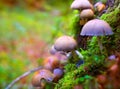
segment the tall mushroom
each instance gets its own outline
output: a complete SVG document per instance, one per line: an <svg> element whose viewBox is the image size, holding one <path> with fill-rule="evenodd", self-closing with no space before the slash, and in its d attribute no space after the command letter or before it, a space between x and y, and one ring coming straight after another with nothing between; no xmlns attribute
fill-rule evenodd
<svg viewBox="0 0 120 89"><path fill-rule="evenodd" d="M102 44L100 40L100 37L98 36L110 35L114 34L113 33L111 28L108 23L102 20L97 19L93 19L93 20L88 21L83 27L81 32L80 35L85 36L97 36L98 42L98 43L100 47L101 53L103 49L103 48Z"/></svg>

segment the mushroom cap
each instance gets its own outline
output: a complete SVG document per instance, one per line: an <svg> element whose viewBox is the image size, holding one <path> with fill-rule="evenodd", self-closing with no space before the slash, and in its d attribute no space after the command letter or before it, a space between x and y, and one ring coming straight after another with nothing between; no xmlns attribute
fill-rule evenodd
<svg viewBox="0 0 120 89"><path fill-rule="evenodd" d="M62 54L59 52L58 51L55 55L60 61L60 65L64 65L68 63L68 57L66 55Z"/></svg>
<svg viewBox="0 0 120 89"><path fill-rule="evenodd" d="M100 2L95 3L94 6L95 8L99 5L103 3L99 1Z"/></svg>
<svg viewBox="0 0 120 89"><path fill-rule="evenodd" d="M51 56L47 57L45 60L44 58L43 64L44 68L51 70L53 70L55 68L59 67L60 61L61 60L57 60L59 59L55 56Z"/></svg>
<svg viewBox="0 0 120 89"><path fill-rule="evenodd" d="M112 35L113 33L111 28L108 23L103 20L95 19L88 21L83 27L81 32L80 35L86 36L84 35L89 36L99 36L108 35Z"/></svg>
<svg viewBox="0 0 120 89"><path fill-rule="evenodd" d="M98 13L99 12L100 12L105 9L105 5L103 4L101 4L97 6Z"/></svg>
<svg viewBox="0 0 120 89"><path fill-rule="evenodd" d="M65 51L66 52L71 51L75 49L77 45L77 43L72 37L68 36L62 36L58 38L55 42L54 46L56 50L61 51Z"/></svg>
<svg viewBox="0 0 120 89"><path fill-rule="evenodd" d="M87 0L74 0L72 4L71 5L71 9L75 9L79 10L82 9L80 10L87 9L92 9L93 7L91 3Z"/></svg>
<svg viewBox="0 0 120 89"><path fill-rule="evenodd" d="M54 80L52 81L57 82L63 75L63 70L59 68L57 68L53 70L54 78Z"/></svg>
<svg viewBox="0 0 120 89"><path fill-rule="evenodd" d="M32 85L36 87L41 87L41 83L42 85L41 80L44 79L49 82L49 81L53 81L54 77L54 76L51 71L44 69L42 69L34 73L32 80Z"/></svg>
<svg viewBox="0 0 120 89"><path fill-rule="evenodd" d="M94 12L90 9L86 9L82 10L80 14L80 18L93 18L94 16Z"/></svg>
<svg viewBox="0 0 120 89"><path fill-rule="evenodd" d="M98 12L100 12L105 9L105 4L104 4L101 2L97 2L94 6Z"/></svg>
<svg viewBox="0 0 120 89"><path fill-rule="evenodd" d="M58 52L54 47L54 44L50 49L50 51L49 52L53 55Z"/></svg>
<svg viewBox="0 0 120 89"><path fill-rule="evenodd" d="M54 76L61 77L63 74L64 73L62 69L58 68L54 69L53 72Z"/></svg>

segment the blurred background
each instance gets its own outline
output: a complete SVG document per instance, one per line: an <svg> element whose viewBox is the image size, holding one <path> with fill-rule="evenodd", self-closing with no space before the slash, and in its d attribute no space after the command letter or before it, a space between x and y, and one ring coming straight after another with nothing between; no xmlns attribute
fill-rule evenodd
<svg viewBox="0 0 120 89"><path fill-rule="evenodd" d="M55 39L60 36L64 34L65 35L72 35L70 28L72 17L74 13L70 8L70 4L71 4L73 0L23 0L0 0L0 89L3 89L17 77L24 73L25 72L36 67L40 66L42 61L46 56L50 55L49 50ZM31 84L31 81L32 75L30 75L20 81L13 86L12 89L34 89Z"/></svg>

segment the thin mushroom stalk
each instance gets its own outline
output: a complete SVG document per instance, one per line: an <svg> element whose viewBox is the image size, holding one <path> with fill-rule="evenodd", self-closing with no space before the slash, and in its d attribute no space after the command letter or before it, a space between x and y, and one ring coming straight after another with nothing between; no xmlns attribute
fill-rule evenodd
<svg viewBox="0 0 120 89"><path fill-rule="evenodd" d="M102 53L103 47L103 45L102 44L99 36L97 36L98 44L100 48L101 53Z"/></svg>
<svg viewBox="0 0 120 89"><path fill-rule="evenodd" d="M83 55L77 50L75 50L75 52L80 59L83 59Z"/></svg>

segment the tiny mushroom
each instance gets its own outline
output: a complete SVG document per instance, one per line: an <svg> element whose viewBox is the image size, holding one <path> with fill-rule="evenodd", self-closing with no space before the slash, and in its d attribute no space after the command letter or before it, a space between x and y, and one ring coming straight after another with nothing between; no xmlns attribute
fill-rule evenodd
<svg viewBox="0 0 120 89"><path fill-rule="evenodd" d="M77 43L72 37L68 36L62 36L58 38L55 42L54 46L57 51L63 51L67 52L71 51L75 49L77 45Z"/></svg>
<svg viewBox="0 0 120 89"><path fill-rule="evenodd" d="M35 87L45 87L46 82L48 82L48 83L53 81L54 77L53 73L51 71L44 69L42 69L34 73L32 80L32 85Z"/></svg>
<svg viewBox="0 0 120 89"><path fill-rule="evenodd" d="M62 54L58 52L54 55L58 58L59 61L60 59L60 66L58 67L63 68L64 68L64 64L65 66L68 62L68 57L67 56Z"/></svg>
<svg viewBox="0 0 120 89"><path fill-rule="evenodd" d="M94 17L94 12L90 9L85 9L83 10L82 10L80 14L80 20L81 18L80 23L80 25L84 25L87 21L93 19Z"/></svg>
<svg viewBox="0 0 120 89"><path fill-rule="evenodd" d="M52 81L56 82L62 77L64 73L63 69L57 68L53 70L54 78L54 80Z"/></svg>
<svg viewBox="0 0 120 89"><path fill-rule="evenodd" d="M90 9L85 9L83 10L82 10L80 14L80 18L85 19L85 18L90 19L92 19L94 16L94 12Z"/></svg>
<svg viewBox="0 0 120 89"><path fill-rule="evenodd" d="M91 3L87 0L74 0L72 4L71 5L71 9L83 10L84 9L93 9L93 7Z"/></svg>
<svg viewBox="0 0 120 89"><path fill-rule="evenodd" d="M52 45L52 46L49 52L50 52L50 54L54 55L59 53L60 54L66 55L67 54L63 51L59 51L55 49L54 45Z"/></svg>
<svg viewBox="0 0 120 89"><path fill-rule="evenodd" d="M103 20L95 19L88 21L83 27L81 32L80 35L85 36L97 36L98 42L98 43L100 47L101 53L103 48L103 47L101 42L99 36L110 35L114 34L113 33L111 28L108 23Z"/></svg>
<svg viewBox="0 0 120 89"><path fill-rule="evenodd" d="M106 6L104 6L106 5L101 2L97 2L94 6L97 11L100 12L104 10Z"/></svg>
<svg viewBox="0 0 120 89"><path fill-rule="evenodd" d="M60 61L56 56L52 55L54 56L50 56L45 59L44 59L43 63L43 67L46 69L53 70L54 68L58 68L60 64Z"/></svg>
<svg viewBox="0 0 120 89"><path fill-rule="evenodd" d="M51 52L49 53L53 55L58 52L54 47L54 45L51 46L53 47L51 47L49 52Z"/></svg>

